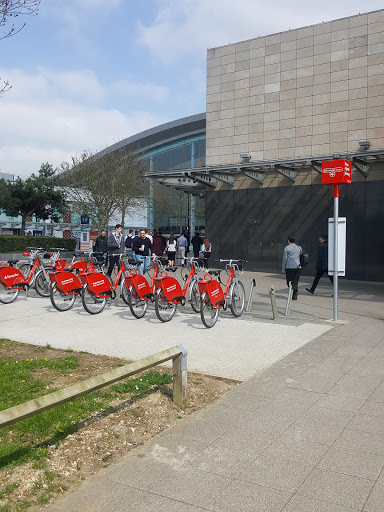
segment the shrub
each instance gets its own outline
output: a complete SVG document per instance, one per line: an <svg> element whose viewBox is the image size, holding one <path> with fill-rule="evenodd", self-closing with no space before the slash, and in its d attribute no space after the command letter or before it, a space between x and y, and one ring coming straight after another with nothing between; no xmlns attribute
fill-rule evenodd
<svg viewBox="0 0 384 512"><path fill-rule="evenodd" d="M4 235L0 235L0 253L20 253L30 246L42 247L44 250L48 251L53 247L63 247L67 251L73 251L76 246L76 240L72 239L66 239L50 237L34 237L26 236Z"/></svg>

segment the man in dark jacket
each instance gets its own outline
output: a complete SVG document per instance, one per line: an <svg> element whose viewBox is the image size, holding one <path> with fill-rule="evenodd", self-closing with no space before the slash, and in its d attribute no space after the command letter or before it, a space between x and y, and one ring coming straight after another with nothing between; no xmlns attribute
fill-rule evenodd
<svg viewBox="0 0 384 512"><path fill-rule="evenodd" d="M333 277L328 274L328 248L327 235L323 235L325 234L319 236L318 254L316 266L316 274L311 288L306 288L306 291L312 295L313 295L321 277L325 273L327 274L332 284L333 284Z"/></svg>
<svg viewBox="0 0 384 512"><path fill-rule="evenodd" d="M106 232L103 228L103 230L101 230L100 234L97 238L94 245L94 252L97 253L96 256L101 263L106 263L108 247L107 249L107 241Z"/></svg>
<svg viewBox="0 0 384 512"><path fill-rule="evenodd" d="M132 248L134 252L136 261L141 261L143 266L139 268L140 273L144 275L147 269L149 262L150 256L153 251L153 247L150 238L147 237L144 228L140 232L140 237L135 238L132 244Z"/></svg>
<svg viewBox="0 0 384 512"><path fill-rule="evenodd" d="M199 257L199 254L201 246L203 242L203 240L199 234L197 231L191 241L193 247L194 257L197 258Z"/></svg>
<svg viewBox="0 0 384 512"><path fill-rule="evenodd" d="M120 223L115 226L115 231L110 234L108 238L107 243L109 254L109 267L107 273L107 275L111 278L114 266L117 264L120 268L119 260L120 262L120 255L124 253L125 248L124 247L124 242L122 232L122 227Z"/></svg>

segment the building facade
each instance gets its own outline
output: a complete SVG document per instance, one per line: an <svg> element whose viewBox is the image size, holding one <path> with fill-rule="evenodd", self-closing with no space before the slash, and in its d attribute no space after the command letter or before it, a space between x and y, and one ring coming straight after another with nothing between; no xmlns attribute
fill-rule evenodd
<svg viewBox="0 0 384 512"><path fill-rule="evenodd" d="M384 281L384 240L380 234L384 221L384 10L381 10L241 42L207 50L207 65L206 174L220 176L215 185L206 190L206 230L217 256L224 258L246 258L253 270L280 271L282 253L288 233L294 233L300 245L310 253L310 262L307 273L313 272L316 261L316 248L319 234L327 231L327 220L333 213L332 189L321 184L321 161L341 156L353 162L352 185L341 186L340 215L347 217L347 278Z"/></svg>

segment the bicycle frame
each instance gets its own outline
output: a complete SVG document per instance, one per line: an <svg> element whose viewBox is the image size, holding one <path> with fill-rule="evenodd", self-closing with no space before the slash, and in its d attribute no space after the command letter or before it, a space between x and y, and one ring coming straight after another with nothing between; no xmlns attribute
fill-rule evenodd
<svg viewBox="0 0 384 512"><path fill-rule="evenodd" d="M124 277L127 290L134 288L139 296L140 300L148 301L153 299L153 295L155 288L155 279L159 272L159 267L157 262L155 260L154 265L154 270L151 282L151 285L149 285L148 281L143 275L138 273L137 269L130 269L129 274Z"/></svg>
<svg viewBox="0 0 384 512"><path fill-rule="evenodd" d="M193 261L191 261L191 268L186 280L183 289L175 277L169 276L166 271L162 271L158 277L156 277L154 282L155 286L155 292L159 293L162 289L168 302L176 304L185 304L185 299L188 289L190 294L189 300L191 300L191 289L190 284L192 280L197 280L197 275L195 265L197 264Z"/></svg>
<svg viewBox="0 0 384 512"><path fill-rule="evenodd" d="M97 297L107 297L116 298L116 294L115 291L118 287L120 278L123 273L127 271L125 267L124 261L121 260L121 265L120 267L114 283L112 285L107 276L101 273L97 272L85 273L85 281L83 285L84 288L88 286L92 294L93 294Z"/></svg>
<svg viewBox="0 0 384 512"><path fill-rule="evenodd" d="M218 276L218 280L213 280L211 274L205 274L204 279L199 281L198 282L200 297L202 297L203 293L207 293L208 296L214 308L221 309L225 308L228 305L230 305L231 298L228 296L229 289L232 283L236 283L239 281L235 275L234 268L232 261L234 260L230 260L226 267L229 269L229 273L226 285L223 292L222 283L220 279L220 270Z"/></svg>

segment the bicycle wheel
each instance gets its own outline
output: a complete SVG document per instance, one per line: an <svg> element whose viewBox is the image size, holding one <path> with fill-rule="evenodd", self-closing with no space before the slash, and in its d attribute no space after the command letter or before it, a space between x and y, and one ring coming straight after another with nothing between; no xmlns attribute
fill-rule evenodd
<svg viewBox="0 0 384 512"><path fill-rule="evenodd" d="M32 265L26 263L19 266L18 268L25 278L29 278L28 277L32 268Z"/></svg>
<svg viewBox="0 0 384 512"><path fill-rule="evenodd" d="M148 301L141 300L135 288L131 286L131 290L128 294L128 304L131 312L134 317L138 319L144 317L148 308Z"/></svg>
<svg viewBox="0 0 384 512"><path fill-rule="evenodd" d="M52 304L54 308L61 312L66 311L72 308L74 304L76 299L76 295L71 295L65 294L57 288L55 283L50 289L50 299Z"/></svg>
<svg viewBox="0 0 384 512"><path fill-rule="evenodd" d="M120 295L123 301L129 306L129 292L126 285L124 278L123 276L122 278L123 280L121 284L121 295Z"/></svg>
<svg viewBox="0 0 384 512"><path fill-rule="evenodd" d="M176 312L177 304L169 303L162 289L155 295L155 309L156 315L161 322L167 322L171 320L174 316Z"/></svg>
<svg viewBox="0 0 384 512"><path fill-rule="evenodd" d="M19 294L19 289L8 288L0 282L0 302L4 304L9 304L15 301Z"/></svg>
<svg viewBox="0 0 384 512"><path fill-rule="evenodd" d="M245 290L243 284L239 281L235 282L232 282L229 289L230 307L232 314L236 317L240 317L244 311L245 303Z"/></svg>
<svg viewBox="0 0 384 512"><path fill-rule="evenodd" d="M88 286L85 288L83 288L81 296L84 309L91 315L97 314L103 311L105 307L107 301L106 297L98 297L90 290Z"/></svg>
<svg viewBox="0 0 384 512"><path fill-rule="evenodd" d="M200 295L197 281L194 281L192 286L191 289L191 306L194 311L194 312L199 313L200 309Z"/></svg>
<svg viewBox="0 0 384 512"><path fill-rule="evenodd" d="M49 297L50 295L50 282L48 277L47 275L47 280L43 272L43 270L39 270L41 271L38 271L35 277L35 289L38 294L43 297Z"/></svg>
<svg viewBox="0 0 384 512"><path fill-rule="evenodd" d="M219 312L218 308L214 308L210 300L208 294L204 293L201 299L200 304L200 311L201 319L206 328L210 328L214 326L217 321Z"/></svg>

